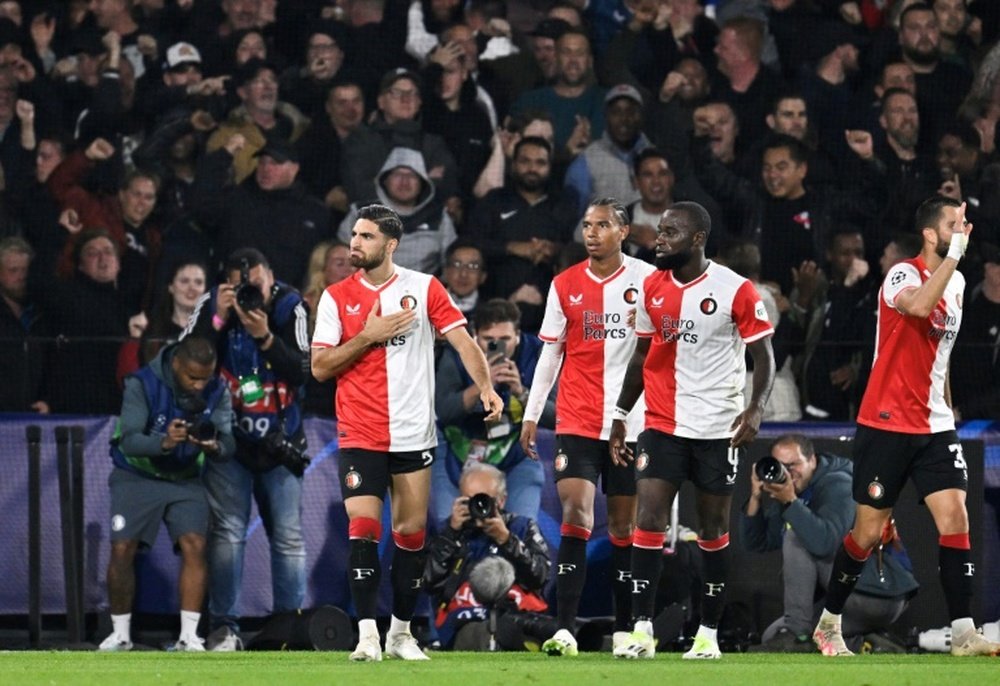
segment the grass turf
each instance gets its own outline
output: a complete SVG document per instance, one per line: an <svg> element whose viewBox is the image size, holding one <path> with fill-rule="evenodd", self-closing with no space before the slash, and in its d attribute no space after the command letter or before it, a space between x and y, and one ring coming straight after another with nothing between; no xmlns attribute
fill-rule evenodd
<svg viewBox="0 0 1000 686"><path fill-rule="evenodd" d="M910 684L962 684L966 686L1000 683L1000 662L995 658L955 658L945 655L871 655L835 660L816 655L727 654L718 662L682 661L679 653L660 654L654 660L619 661L606 654L582 654L575 658L550 658L541 654L515 653L433 653L431 661L418 663L387 660L377 664L349 663L347 653L308 653L252 652L198 655L151 652L116 654L38 651L0 653L0 678L5 685L35 684L85 686L90 684L106 686L210 684L286 686L342 683L351 686L402 684L411 686L481 686L613 684L617 686L652 686L654 679L705 686L716 683L743 686L794 684L813 686L852 684L899 686Z"/></svg>

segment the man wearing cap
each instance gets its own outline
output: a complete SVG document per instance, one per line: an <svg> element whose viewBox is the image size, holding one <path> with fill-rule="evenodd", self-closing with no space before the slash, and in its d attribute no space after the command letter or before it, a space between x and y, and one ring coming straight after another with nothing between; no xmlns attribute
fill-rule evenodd
<svg viewBox="0 0 1000 686"><path fill-rule="evenodd" d="M225 111L225 84L229 77L218 77L203 79L203 64L200 51L191 43L179 42L168 47L162 66L162 74L151 69L137 82L136 108L146 121L154 121L176 107L207 110L220 117Z"/></svg>
<svg viewBox="0 0 1000 686"><path fill-rule="evenodd" d="M394 210L402 221L405 239L393 255L394 264L428 274L440 274L447 248L457 237L454 225L436 192L434 181L428 177L422 154L416 150L400 147L392 150L376 179L376 197L372 199ZM338 239L349 244L359 207L371 203L354 203L339 226Z"/></svg>
<svg viewBox="0 0 1000 686"><path fill-rule="evenodd" d="M232 110L227 118L212 135L207 142L206 149L211 152L224 147L234 134L241 134L246 142L238 152L234 165L237 183L241 182L253 173L256 163L255 155L269 140L296 141L308 127L309 121L298 108L289 103L279 101L279 91L277 73L274 65L254 57L241 67L233 79L241 105Z"/></svg>
<svg viewBox="0 0 1000 686"><path fill-rule="evenodd" d="M225 146L206 155L199 164L192 195L195 218L215 232L215 255L226 255L240 247L256 248L266 256L276 278L290 284L303 283L311 250L319 241L329 237L330 227L329 212L320 200L310 195L297 179L300 158L293 145L281 139L268 140L253 156L256 168L253 174L237 185L227 185L231 168L248 144L242 135L233 133Z"/></svg>
<svg viewBox="0 0 1000 686"><path fill-rule="evenodd" d="M635 156L652 145L641 129L643 121L643 99L636 87L626 84L619 84L610 89L605 97L605 131L599 139L589 144L580 155L576 157L567 170L565 185L574 193L581 216L589 203L596 198L616 197L624 204L628 204L639 198L631 172Z"/></svg>
<svg viewBox="0 0 1000 686"><path fill-rule="evenodd" d="M418 75L404 68L396 68L384 74L381 80L377 102L378 108L373 122L367 127L360 127L345 140L341 168L345 190L351 202L361 202L376 197L375 180L391 151L399 146L422 152L429 179L434 181L439 195L451 211L457 202L460 208L457 163L440 136L424 132L420 119L422 81Z"/></svg>

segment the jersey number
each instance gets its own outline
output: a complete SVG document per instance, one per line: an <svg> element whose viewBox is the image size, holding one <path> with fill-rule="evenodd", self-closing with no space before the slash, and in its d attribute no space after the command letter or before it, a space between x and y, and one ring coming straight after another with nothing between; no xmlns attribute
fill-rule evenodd
<svg viewBox="0 0 1000 686"><path fill-rule="evenodd" d="M251 417L244 416L239 419L240 426L247 434L256 435L262 438L267 434L270 429L271 422L269 418L265 417L259 417L255 419Z"/></svg>
<svg viewBox="0 0 1000 686"><path fill-rule="evenodd" d="M967 464L964 458L961 444L956 443L954 444L949 444L948 448L950 452L954 453L955 457L953 465L956 469L967 470Z"/></svg>

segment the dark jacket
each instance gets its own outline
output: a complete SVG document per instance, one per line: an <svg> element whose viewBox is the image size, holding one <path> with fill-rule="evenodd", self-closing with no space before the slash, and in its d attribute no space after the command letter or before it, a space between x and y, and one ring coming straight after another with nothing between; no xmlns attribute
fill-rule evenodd
<svg viewBox="0 0 1000 686"><path fill-rule="evenodd" d="M302 283L307 271L309 256L316 243L331 236L329 211L320 201L307 193L303 185L297 182L285 189L266 191L260 188L253 174L237 186L226 186L233 157L222 148L205 156L200 163L193 191L194 210L197 218L215 237L215 257L221 261L236 248L251 247L258 249L267 257L276 279L294 284Z"/></svg>

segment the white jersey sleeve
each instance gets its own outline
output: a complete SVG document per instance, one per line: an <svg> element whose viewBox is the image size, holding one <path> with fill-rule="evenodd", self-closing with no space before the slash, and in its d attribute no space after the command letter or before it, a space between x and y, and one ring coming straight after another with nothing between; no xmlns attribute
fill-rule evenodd
<svg viewBox="0 0 1000 686"><path fill-rule="evenodd" d="M919 288L923 282L920 274L915 266L908 262L901 262L890 269L885 278L882 289L882 298L888 306L898 310L895 304L896 299L901 292L913 288Z"/></svg>
<svg viewBox="0 0 1000 686"><path fill-rule="evenodd" d="M553 281L549 289L543 321L539 333L539 338L545 343L564 342L566 334L567 319L562 307L556 287L557 282Z"/></svg>
<svg viewBox="0 0 1000 686"><path fill-rule="evenodd" d="M340 343L343 331L337 303L327 290L322 293L317 309L316 324L312 342L312 347L334 347Z"/></svg>

